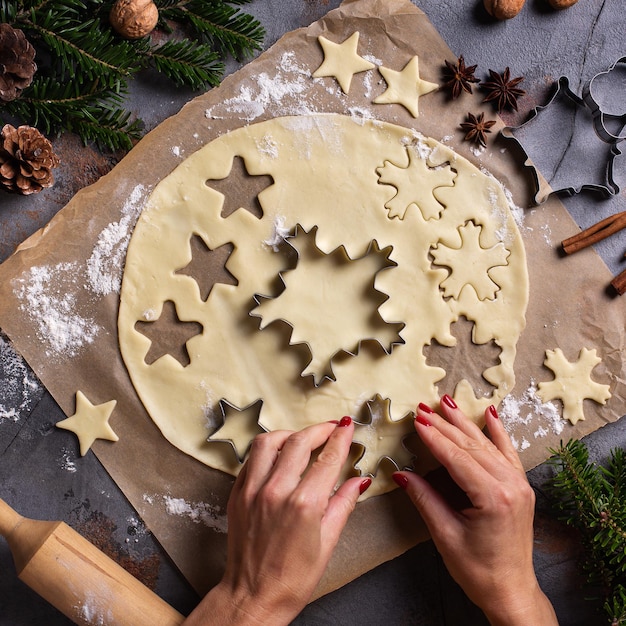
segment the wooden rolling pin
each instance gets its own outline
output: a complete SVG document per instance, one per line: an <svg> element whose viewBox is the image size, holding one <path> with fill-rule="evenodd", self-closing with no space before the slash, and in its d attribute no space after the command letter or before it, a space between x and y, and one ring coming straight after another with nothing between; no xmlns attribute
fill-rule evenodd
<svg viewBox="0 0 626 626"><path fill-rule="evenodd" d="M0 534L6 538L13 556L18 577L40 595L77 624L95 624L105 626L162 626L179 625L184 621L184 617L134 577L79 534L63 522L38 521L22 517L0 498Z"/></svg>

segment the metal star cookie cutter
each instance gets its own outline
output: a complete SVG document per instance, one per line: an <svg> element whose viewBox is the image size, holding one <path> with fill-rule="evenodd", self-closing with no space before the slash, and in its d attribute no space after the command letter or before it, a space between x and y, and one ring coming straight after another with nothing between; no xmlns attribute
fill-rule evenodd
<svg viewBox="0 0 626 626"><path fill-rule="evenodd" d="M264 301L277 299L287 290L286 273L297 270L301 257L301 252L289 241L303 234L311 238L315 251L322 257L329 257L334 254L339 254L343 261L354 262L373 254L383 254L386 264L374 273L370 285L373 291L380 295L379 302L376 307L376 312L389 298L388 294L380 291L374 286L376 276L384 270L398 265L389 258L393 248L391 245L381 249L375 239L370 242L364 254L354 259L349 255L344 245L339 246L327 254L317 246L315 242L318 226L313 226L308 232L300 224L296 224L293 233L286 236L283 241L292 248L295 253L297 261L295 265L278 272L278 278L284 287L277 296L270 296L256 293L253 298L257 305L248 313L252 317L256 317L264 321L262 313L257 311ZM343 347L339 348L328 357L324 359L323 373L311 371L306 371L313 362L315 358L311 343L305 340L292 341L293 335L296 325L284 317L276 317L269 320L260 330L275 322L281 322L290 327L291 331L289 345L301 345L305 347L311 357L301 372L301 377L312 376L315 387L319 387L325 380L336 381L332 365L334 359L339 355L357 356L363 344L373 342L379 345L386 355L390 354L394 347L405 343L399 333L406 325L402 322L388 322L378 313L380 319L385 325L395 329L395 334L397 338L389 342L387 347L378 337L364 337L358 340L354 346L349 348Z"/></svg>
<svg viewBox="0 0 626 626"><path fill-rule="evenodd" d="M617 71L623 65L626 72L626 55L619 59L607 70L597 74L586 83L583 88L582 97L587 107L591 110L594 121L594 128L599 137L605 142L613 144L623 141L626 137L626 104L624 107L625 112L617 114L605 112L594 93L594 83L603 77ZM615 126L619 129L617 133L610 131L608 125ZM622 102L624 102L626 93L622 95Z"/></svg>
<svg viewBox="0 0 626 626"><path fill-rule="evenodd" d="M259 422L260 413L263 405L263 400L259 399L242 408L238 407L224 399L221 399L218 404L221 412L222 422L213 434L208 437L207 442L225 443L230 445L239 463L242 465L246 457L252 444L253 437L244 436L245 446L238 446L238 443L233 438L223 437L214 437L223 429L227 422L228 414L234 412L241 414L251 411L255 411L257 416L255 422L258 427L258 434L269 431Z"/></svg>
<svg viewBox="0 0 626 626"><path fill-rule="evenodd" d="M562 76L555 83L554 91L546 104L534 108L525 122L518 126L507 126L499 132L504 138L515 142L525 157L524 166L530 169L534 184L535 192L533 200L538 205L546 201L552 193L568 196L577 194L584 190L594 192L608 198L619 193L620 189L614 177L614 160L621 152L616 143L598 142L597 147L607 151L608 155L606 159L602 157L601 162L607 161L601 176L603 183L584 183L578 186L567 184L560 186L552 186L535 165L522 141L515 134L530 126L544 111L548 110L558 101L562 98L564 104L572 107L573 124L577 123L575 118L581 113L589 115L592 129L596 131L596 126L593 122L593 116L584 99L572 91L567 77ZM573 130L570 139L557 164L558 167L566 160L567 151L575 134ZM594 131L593 136L599 136Z"/></svg>

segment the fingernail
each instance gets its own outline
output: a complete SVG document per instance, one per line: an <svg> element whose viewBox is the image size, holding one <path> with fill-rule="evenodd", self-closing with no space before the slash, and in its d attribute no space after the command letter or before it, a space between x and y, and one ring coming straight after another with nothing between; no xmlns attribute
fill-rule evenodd
<svg viewBox="0 0 626 626"><path fill-rule="evenodd" d="M401 474L393 474L392 477L394 481L400 488L405 489L407 488L409 480L408 479L405 475Z"/></svg>
<svg viewBox="0 0 626 626"><path fill-rule="evenodd" d="M496 408L494 405L490 405L488 409L490 411L489 412L494 419L499 419L499 416Z"/></svg>
<svg viewBox="0 0 626 626"><path fill-rule="evenodd" d="M429 414L433 414L435 412L429 406L423 403L419 403L418 408L422 411Z"/></svg>
<svg viewBox="0 0 626 626"><path fill-rule="evenodd" d="M359 490L360 494L362 494L370 487L372 483L372 479L370 478L366 478L360 483Z"/></svg>
<svg viewBox="0 0 626 626"><path fill-rule="evenodd" d="M458 408L457 404L454 401L448 394L445 394L442 398L442 400L449 408L456 409Z"/></svg>
<svg viewBox="0 0 626 626"><path fill-rule="evenodd" d="M331 424L339 425L339 421L337 420L329 420L328 423L333 423Z"/></svg>
<svg viewBox="0 0 626 626"><path fill-rule="evenodd" d="M420 424L424 426L431 426L431 424L429 420L422 416L418 413L419 414L416 414L415 420Z"/></svg>
<svg viewBox="0 0 626 626"><path fill-rule="evenodd" d="M352 422L352 418L348 416L343 416L345 417L342 417L338 424L339 427L344 427L349 426Z"/></svg>

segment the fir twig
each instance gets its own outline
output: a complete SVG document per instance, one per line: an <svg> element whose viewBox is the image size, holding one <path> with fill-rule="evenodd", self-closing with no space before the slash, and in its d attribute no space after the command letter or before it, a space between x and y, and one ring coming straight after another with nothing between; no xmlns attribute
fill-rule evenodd
<svg viewBox="0 0 626 626"><path fill-rule="evenodd" d="M551 451L553 455L550 461L556 470L550 489L555 507L561 519L580 532L584 549L583 568L586 573L590 591L603 607L610 624L615 626L626 623L626 453L618 448L612 451L606 467L590 462L587 448L581 441L572 440Z"/></svg>
<svg viewBox="0 0 626 626"><path fill-rule="evenodd" d="M33 82L17 100L0 104L0 119L5 114L19 119L21 123L40 127L47 135L65 130L77 132L85 142L95 141L102 147L127 150L140 135L141 120L133 120L124 107L124 98L128 88L128 81L144 68L153 67L178 85L204 89L218 85L223 75L225 55L241 58L250 56L261 47L265 31L256 19L235 7L246 5L250 0L155 0L160 12L159 25L164 32L173 33L169 23L178 23L188 34L187 39L176 39L172 36L163 43L154 44L151 37L131 41L123 40L114 33L108 22L108 16L113 0L0 0L0 20L22 30L36 50L37 73Z"/></svg>

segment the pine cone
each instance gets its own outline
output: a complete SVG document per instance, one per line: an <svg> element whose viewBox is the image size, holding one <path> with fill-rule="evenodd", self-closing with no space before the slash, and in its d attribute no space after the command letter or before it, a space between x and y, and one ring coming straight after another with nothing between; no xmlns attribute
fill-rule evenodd
<svg viewBox="0 0 626 626"><path fill-rule="evenodd" d="M21 30L15 29L7 23L0 23L0 101L8 102L16 99L26 87L30 85L37 68L34 61L35 50Z"/></svg>
<svg viewBox="0 0 626 626"><path fill-rule="evenodd" d="M53 150L52 144L35 128L27 126L14 127L7 123L2 129L0 149L0 185L8 191L27 195L39 192L43 188L51 187L55 181L51 170L59 165L59 159Z"/></svg>

